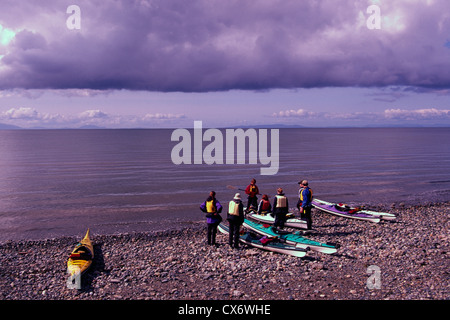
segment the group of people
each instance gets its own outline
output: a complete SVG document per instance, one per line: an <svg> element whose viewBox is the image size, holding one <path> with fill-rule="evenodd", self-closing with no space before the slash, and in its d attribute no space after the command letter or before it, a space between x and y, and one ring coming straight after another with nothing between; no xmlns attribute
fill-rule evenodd
<svg viewBox="0 0 450 320"><path fill-rule="evenodd" d="M281 229L285 227L284 226L289 208L288 200L284 193L282 188L278 188L272 205L267 194L263 194L259 203L258 202L259 189L256 184L256 180L252 179L250 183L245 190L248 197L246 212L254 211L260 214L271 214L275 217L274 227ZM200 206L201 211L206 212L207 224L207 243L210 245L216 245L216 240L217 228L222 220L221 214L223 207L217 199L215 191L211 191L207 199ZM229 223L229 245L234 248L239 248L239 237L240 227L244 221L244 207L240 193L236 193L233 199L229 202L227 215L227 219ZM312 205L312 190L309 188L307 180L302 180L298 182L300 187L299 192L299 197L296 205L299 210L302 219L306 220L307 224L307 229L311 231L312 225L311 211Z"/></svg>

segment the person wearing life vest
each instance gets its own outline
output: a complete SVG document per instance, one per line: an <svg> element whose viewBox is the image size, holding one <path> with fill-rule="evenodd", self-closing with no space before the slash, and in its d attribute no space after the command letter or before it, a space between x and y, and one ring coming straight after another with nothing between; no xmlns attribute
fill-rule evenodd
<svg viewBox="0 0 450 320"><path fill-rule="evenodd" d="M241 200L241 196L240 193L236 193L233 199L229 203L227 219L229 223L229 243L230 247L238 249L239 247L240 227L244 221L244 217L243 204Z"/></svg>
<svg viewBox="0 0 450 320"><path fill-rule="evenodd" d="M257 195L259 194L259 190L256 184L256 180L254 179L252 179L250 184L249 184L245 190L245 193L248 195L247 212L251 210L249 209L253 206L254 209L256 209L258 205L257 202Z"/></svg>
<svg viewBox="0 0 450 320"><path fill-rule="evenodd" d="M272 212L272 208L269 199L268 201L268 196L269 195L265 194L262 196L262 200L259 203L257 212L261 215L267 214Z"/></svg>
<svg viewBox="0 0 450 320"><path fill-rule="evenodd" d="M288 212L289 205L288 204L288 200L286 196L284 195L282 187L277 189L277 194L274 198L273 207L273 212L275 217L274 226L274 227L282 229L284 226L286 219L286 215Z"/></svg>
<svg viewBox="0 0 450 320"><path fill-rule="evenodd" d="M207 241L208 245L216 245L216 240L217 228L222 220L222 216L221 218L220 214L222 210L222 207L219 201L215 197L216 194L215 191L211 191L207 199L202 203L200 207L201 211L206 212L207 224Z"/></svg>
<svg viewBox="0 0 450 320"><path fill-rule="evenodd" d="M299 209L301 215L301 219L306 220L307 224L307 229L310 230L312 229L312 220L311 213L313 194L312 190L309 188L307 180L303 180L297 183L300 185L299 194L299 199L297 204L297 208Z"/></svg>

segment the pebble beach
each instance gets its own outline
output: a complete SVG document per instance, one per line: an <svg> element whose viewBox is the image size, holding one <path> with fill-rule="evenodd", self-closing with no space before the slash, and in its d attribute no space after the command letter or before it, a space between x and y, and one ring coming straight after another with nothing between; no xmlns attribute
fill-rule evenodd
<svg viewBox="0 0 450 320"><path fill-rule="evenodd" d="M382 221L378 224L333 216L313 209L313 230L306 236L316 241L340 243L338 252L331 255L310 251L302 258L269 252L243 245L238 250L228 247L227 236L218 232L216 246L207 246L206 241L206 221L193 221L182 229L161 232L100 235L91 229L91 238L94 244L95 259L91 267L82 277L81 290L67 288L66 261L75 244L84 236L41 240L7 241L0 244L0 300L285 300L410 300L415 299L448 300L450 296L449 223L450 202L415 206L393 204L388 208L379 206L378 210L391 212L397 216L396 221ZM374 276L373 270L379 270L378 287L368 286L368 279Z"/></svg>

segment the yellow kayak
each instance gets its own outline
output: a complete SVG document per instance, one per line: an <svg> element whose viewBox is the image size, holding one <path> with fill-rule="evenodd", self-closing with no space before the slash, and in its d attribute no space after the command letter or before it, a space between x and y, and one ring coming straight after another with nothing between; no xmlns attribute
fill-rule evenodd
<svg viewBox="0 0 450 320"><path fill-rule="evenodd" d="M92 243L89 236L89 228L84 238L76 245L69 258L67 262L67 273L72 277L77 274L81 275L83 273L91 266L94 256L94 252Z"/></svg>

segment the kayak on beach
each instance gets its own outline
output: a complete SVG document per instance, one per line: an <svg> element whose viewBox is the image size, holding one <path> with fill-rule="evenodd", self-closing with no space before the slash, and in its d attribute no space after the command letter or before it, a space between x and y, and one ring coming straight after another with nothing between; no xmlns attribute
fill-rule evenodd
<svg viewBox="0 0 450 320"><path fill-rule="evenodd" d="M308 239L304 237L297 233L285 232L276 232L274 227L269 225L265 225L246 219L245 218L243 225L246 228L261 235L269 237L274 237L278 238L280 242L282 242L293 245L297 247L306 249L308 248L312 250L328 254L332 254L337 252L336 246Z"/></svg>
<svg viewBox="0 0 450 320"><path fill-rule="evenodd" d="M395 220L396 216L390 213L386 212L381 212L366 210L362 208L356 207L352 207L348 205L341 203L334 203L317 199L312 200L312 205L316 208L322 211L342 217L361 220L364 220L376 223L380 222L380 220Z"/></svg>
<svg viewBox="0 0 450 320"><path fill-rule="evenodd" d="M285 254L297 257L303 257L306 255L307 249L301 248L291 245L285 243L279 242L277 238L266 237L262 236L256 235L250 232L243 232L245 233L240 235L240 241L245 244L261 249L274 252ZM218 227L219 231L225 234L229 234L229 228L225 223L220 223Z"/></svg>
<svg viewBox="0 0 450 320"><path fill-rule="evenodd" d="M387 212L383 212L368 210L363 207L365 206L357 207L353 207L349 205L341 203L335 204L336 203L332 203L322 200L316 199L312 201L314 202L315 201L324 205L333 205L339 210L345 212L349 212L350 214L355 213L361 213L374 216L378 216L380 219L385 220L393 220L397 219L395 215Z"/></svg>
<svg viewBox="0 0 450 320"><path fill-rule="evenodd" d="M287 216L287 218L285 222L285 226L288 227L300 229L307 229L307 222L304 220L298 218L292 217ZM263 215L262 215L255 213L247 213L247 218L263 223L270 224L274 224L275 220L276 219L269 214Z"/></svg>
<svg viewBox="0 0 450 320"><path fill-rule="evenodd" d="M68 259L67 264L67 272L70 276L69 277L68 283L74 281L75 277L80 275L87 271L91 265L94 257L94 252L92 243L89 234L90 230L88 229L85 236L75 247Z"/></svg>
<svg viewBox="0 0 450 320"><path fill-rule="evenodd" d="M293 213L288 213L286 217L285 226L288 227L300 229L307 229L307 222L304 220L295 217ZM258 214L256 211L252 210L248 213L247 213L246 217L256 221L259 222L269 224L274 224L275 220L275 219L270 213L264 214Z"/></svg>
<svg viewBox="0 0 450 320"><path fill-rule="evenodd" d="M376 215L371 213L371 211L363 211L358 208L353 208L348 206L332 203L317 199L312 200L312 206L324 212L328 213L342 217L361 220L368 221L375 223L379 223L381 219L380 215Z"/></svg>

